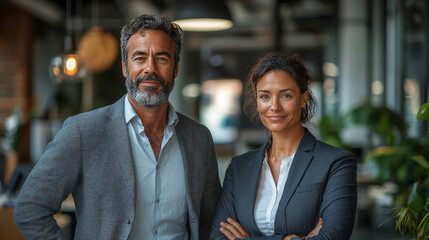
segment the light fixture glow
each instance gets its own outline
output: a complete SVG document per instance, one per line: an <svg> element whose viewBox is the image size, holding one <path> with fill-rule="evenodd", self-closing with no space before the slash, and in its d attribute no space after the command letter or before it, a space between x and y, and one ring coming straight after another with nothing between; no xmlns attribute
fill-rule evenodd
<svg viewBox="0 0 429 240"><path fill-rule="evenodd" d="M208 31L216 31L225 30L231 28L233 25L232 17L225 0L185 0L177 7L175 15L174 20L183 30L188 31L197 31L201 32Z"/></svg>
<svg viewBox="0 0 429 240"><path fill-rule="evenodd" d="M73 57L71 57L67 59L66 62L65 67L66 65L65 73L72 76L76 74L77 68L77 63L75 58Z"/></svg>
<svg viewBox="0 0 429 240"><path fill-rule="evenodd" d="M174 21L184 30L187 31L219 31L228 29L232 27L233 25L232 21L224 19L206 18L195 18L191 19L186 19Z"/></svg>
<svg viewBox="0 0 429 240"><path fill-rule="evenodd" d="M325 62L323 65L322 70L323 68L323 72L326 76L333 77L337 77L339 73L339 69L337 65L335 63L329 62Z"/></svg>
<svg viewBox="0 0 429 240"><path fill-rule="evenodd" d="M63 55L57 56L53 58L50 64L49 70L50 76L54 82L59 83L66 81L79 81L87 75L87 68L83 67L78 55L76 54L65 54Z"/></svg>
<svg viewBox="0 0 429 240"><path fill-rule="evenodd" d="M53 69L53 75L55 76L59 76L60 72L60 70L58 66L54 66Z"/></svg>
<svg viewBox="0 0 429 240"><path fill-rule="evenodd" d="M384 86L382 82L379 80L377 80L373 82L371 86L372 94L375 95L379 95L383 94L384 90Z"/></svg>
<svg viewBox="0 0 429 240"><path fill-rule="evenodd" d="M336 87L336 83L334 79L332 78L326 78L323 83L323 89L326 95L329 96L333 95L335 92Z"/></svg>
<svg viewBox="0 0 429 240"><path fill-rule="evenodd" d="M201 85L197 83L192 83L185 86L182 91L183 96L190 98L196 98L200 96L201 92Z"/></svg>
<svg viewBox="0 0 429 240"><path fill-rule="evenodd" d="M71 0L66 0L66 24L67 34L64 39L64 54L53 57L50 63L49 68L49 74L52 80L56 83L61 83L65 81L80 81L87 75L87 71L83 64L79 54L75 53L73 50L73 43L71 19Z"/></svg>

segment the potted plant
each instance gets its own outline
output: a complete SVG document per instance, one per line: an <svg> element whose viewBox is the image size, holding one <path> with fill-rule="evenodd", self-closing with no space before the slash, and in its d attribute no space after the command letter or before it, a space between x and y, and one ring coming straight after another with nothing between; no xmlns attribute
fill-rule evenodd
<svg viewBox="0 0 429 240"><path fill-rule="evenodd" d="M408 234L419 240L429 240L429 200L428 196L429 182L429 138L426 133L424 136L416 138L403 138L399 141L395 141L394 134L388 132L394 129L393 125L403 127L403 124L398 124L401 117L392 115L384 120L379 120L377 122L384 121L386 126L372 129L380 129L379 133L384 133L387 138L387 145L377 147L366 154L365 159L369 166L374 177L381 181L394 181L398 186L398 190L394 197L395 208L392 217L395 221L396 230L402 234ZM427 121L429 118L429 103L425 103L420 108L417 114L417 118L421 121ZM376 121L370 124L375 124L377 120ZM381 113L380 109L377 110Z"/></svg>
<svg viewBox="0 0 429 240"><path fill-rule="evenodd" d="M3 179L0 180L5 185L8 181L18 163L19 153L18 155L21 134L22 128L22 116L21 112L19 108L15 108L13 112L5 121L4 127L2 133L2 139L0 147L3 151L6 158L4 164Z"/></svg>

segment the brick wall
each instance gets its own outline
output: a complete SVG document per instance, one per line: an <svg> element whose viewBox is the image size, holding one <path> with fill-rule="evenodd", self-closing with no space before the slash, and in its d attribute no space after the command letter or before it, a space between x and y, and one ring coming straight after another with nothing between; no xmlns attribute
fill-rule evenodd
<svg viewBox="0 0 429 240"><path fill-rule="evenodd" d="M15 107L19 105L24 113L29 113L31 106L31 80L33 53L33 37L34 19L30 14L19 8L9 3L2 1L0 4L0 128L3 128L5 119L10 115ZM20 149L20 162L28 162L29 140L28 126L24 126L23 139Z"/></svg>

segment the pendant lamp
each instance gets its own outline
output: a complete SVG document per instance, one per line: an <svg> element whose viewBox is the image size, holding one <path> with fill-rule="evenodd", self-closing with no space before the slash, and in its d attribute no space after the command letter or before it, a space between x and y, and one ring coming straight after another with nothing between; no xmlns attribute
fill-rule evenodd
<svg viewBox="0 0 429 240"><path fill-rule="evenodd" d="M197 31L201 32L208 31L217 31L229 29L233 26L233 23L230 12L224 0L186 0L178 6L174 22L178 24L183 30L188 31Z"/></svg>
<svg viewBox="0 0 429 240"><path fill-rule="evenodd" d="M78 52L85 65L89 72L94 73L99 73L106 70L112 66L118 55L119 49L119 45L117 40L115 36L109 32L105 31L98 23L99 13L98 0L92 0L91 3L92 17L91 15L92 23L92 27L84 34L79 43Z"/></svg>
<svg viewBox="0 0 429 240"><path fill-rule="evenodd" d="M60 83L66 81L79 81L86 76L86 70L82 63L81 59L77 53L73 51L73 38L71 32L71 0L67 0L66 5L66 26L67 34L64 40L64 53L54 57L53 58L50 63L49 72L51 79L56 83Z"/></svg>

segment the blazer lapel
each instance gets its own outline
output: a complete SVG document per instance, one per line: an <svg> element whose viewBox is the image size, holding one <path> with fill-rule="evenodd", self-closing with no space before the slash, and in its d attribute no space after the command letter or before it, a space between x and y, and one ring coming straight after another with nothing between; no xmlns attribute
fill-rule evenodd
<svg viewBox="0 0 429 240"><path fill-rule="evenodd" d="M118 167L119 173L124 176L124 186L121 186L121 188L125 188L125 193L129 194L122 199L133 202L132 206L135 207L135 177L134 179L135 172L130 140L128 135L128 131L127 126L125 122L124 105L124 100L127 95L126 95L111 106L110 112L106 115L106 133L108 137L108 141L111 145L111 149L106 149L106 151L110 151L112 158L115 162L111 162Z"/></svg>
<svg viewBox="0 0 429 240"><path fill-rule="evenodd" d="M193 199L194 195L192 193L192 180L193 164L194 160L192 159L193 155L192 153L194 145L193 140L192 131L189 131L189 129L183 126L184 122L181 114L177 113L179 120L175 128L183 161L184 171L185 175L186 193L188 206L189 220L197 225L198 217L196 213Z"/></svg>
<svg viewBox="0 0 429 240"><path fill-rule="evenodd" d="M236 178L241 182L237 182L236 186L243 186L243 187L238 190L236 194L241 199L237 202L242 202L242 207L247 208L244 212L245 215L244 220L250 224L250 229L247 229L251 232L257 232L261 234L256 224L254 216L255 201L259 184L263 161L265 157L265 150L269 144L265 144L264 146L258 149L251 159L245 159L250 163L239 167L243 168L239 172L243 174ZM244 186L248 186L248 188L244 187Z"/></svg>
<svg viewBox="0 0 429 240"><path fill-rule="evenodd" d="M306 132L301 141L298 147L297 151L290 169L288 177L284 188L282 197L280 201L276 215L275 224L275 229L284 229L283 225L285 224L284 214L281 214L285 209L304 175L307 168L311 162L313 158L313 153L314 145L316 141L315 137L305 128Z"/></svg>

